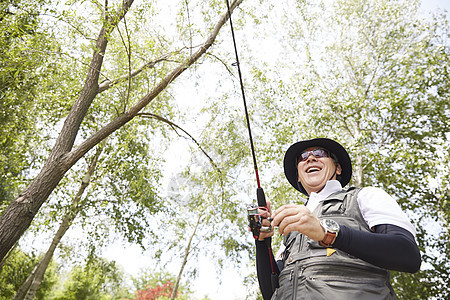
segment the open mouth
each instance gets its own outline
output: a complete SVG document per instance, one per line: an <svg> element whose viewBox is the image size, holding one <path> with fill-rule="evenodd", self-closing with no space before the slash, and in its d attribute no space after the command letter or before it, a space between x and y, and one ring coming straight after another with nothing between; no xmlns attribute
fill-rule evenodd
<svg viewBox="0 0 450 300"><path fill-rule="evenodd" d="M307 173L312 173L316 172L321 171L321 168L317 167L311 167L307 169L306 172Z"/></svg>

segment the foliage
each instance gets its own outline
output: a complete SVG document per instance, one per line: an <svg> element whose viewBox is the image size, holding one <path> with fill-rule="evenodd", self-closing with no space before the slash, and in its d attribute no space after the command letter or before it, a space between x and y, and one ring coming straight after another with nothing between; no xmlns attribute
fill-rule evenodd
<svg viewBox="0 0 450 300"><path fill-rule="evenodd" d="M75 265L70 271L67 279L63 282L63 286L58 288L50 297L50 299L59 300L99 299L107 300L110 299L119 299L127 295L129 293L121 287L123 284L123 273L114 262L109 262L100 258L94 258L88 261L83 265Z"/></svg>
<svg viewBox="0 0 450 300"><path fill-rule="evenodd" d="M136 278L132 278L134 285L136 289L134 297L129 300L143 300L170 299L174 288L175 276L165 272L157 272L153 270L143 270L140 276ZM191 292L184 286L178 288L176 299L186 299Z"/></svg>
<svg viewBox="0 0 450 300"><path fill-rule="evenodd" d="M77 207L80 212L74 224L76 228L80 223L86 233L88 244L84 238L79 248L89 247L89 252L101 252L100 248L120 236L130 242L138 243L144 248L144 237L152 237L152 226L149 225L150 215L163 207L158 196L158 184L164 148L164 128L155 122L139 119L128 123L122 131L118 131L109 138L109 144L102 146L103 150L98 169L91 178L91 184L83 200ZM115 86L102 92L91 107L85 121L80 126L80 136L86 137L96 132L105 119L113 119L117 113L127 108L128 102L136 100L161 74L149 74L134 79L127 84ZM65 214L71 213L73 199L80 180L85 177L86 166L92 156L91 152L74 168L70 171L51 197L50 202L42 208L31 229L38 235L50 234ZM123 75L123 68L128 69L125 49L120 37L115 34L110 42L112 54L118 59L111 62L111 70L106 77L119 77ZM74 28L66 25L63 20L70 22L80 22L75 16L64 10L51 12L58 16L56 20L61 26L57 26L52 29L70 35L81 34L80 30L86 30L85 35L90 30L82 25L73 32ZM171 109L167 102L168 98L162 94L158 102L149 106L155 113L171 115ZM80 70L87 68L82 61L68 55L61 62L60 68L71 65ZM65 84L61 89L66 98L74 97L73 85ZM72 42L62 37L60 32L54 32L55 36L60 38L65 50L74 46ZM147 50L146 57L161 55L157 47ZM89 56L92 49L80 49L78 54ZM155 138L162 140L152 148L150 140ZM120 33L130 35L135 34L126 27L119 29L127 32ZM130 63L138 64L142 62L142 56L138 55L139 59ZM167 68L159 68L159 72L167 71ZM42 91L41 97L46 95L48 91ZM86 17L78 10L81 19ZM147 43L140 38L135 41ZM139 49L137 45L133 45L133 49ZM70 78L71 72L65 74ZM76 76L75 80L83 80ZM60 82L66 82L63 77ZM47 21L54 22L55 18ZM79 70L76 74L83 74ZM149 50L154 49L154 54ZM52 116L57 120L57 116Z"/></svg>
<svg viewBox="0 0 450 300"><path fill-rule="evenodd" d="M165 299L169 299L172 294L174 287L174 283L170 281L166 281L166 282L161 284L154 287L148 287L142 290L140 290L136 291L136 296L132 299L135 300L148 300ZM178 299L178 292L176 296Z"/></svg>
<svg viewBox="0 0 450 300"><path fill-rule="evenodd" d="M33 254L28 254L19 249L15 249L0 272L0 298L5 300L13 298L16 292L31 272L36 264L39 260L39 258ZM56 263L52 262L49 267L37 292L35 298L39 300L43 299L47 299L47 296L57 282L58 278L56 271Z"/></svg>
<svg viewBox="0 0 450 300"><path fill-rule="evenodd" d="M141 122L131 122L125 129L109 139L100 158L98 167L91 179L91 183L85 200L77 222L87 234L89 248L100 251L102 244L107 244L119 236L130 243L136 243L145 249L146 239L152 239L153 231L150 221L152 215L165 208L160 199L159 192L159 183L162 158L160 156L164 150L164 145L160 143L158 149L152 149L149 140L153 132L151 126L143 126ZM60 208L61 202L52 202L51 210ZM67 190L61 190L59 197L66 198ZM78 172L68 177L70 178L75 175L82 177L82 173ZM150 151L153 155L147 155Z"/></svg>
<svg viewBox="0 0 450 300"><path fill-rule="evenodd" d="M9 0L0 3L0 153L0 211L15 195L25 180L24 172L29 168L32 163L36 163L39 153L34 147L40 138L34 134L38 127L37 121L42 112L39 107L39 101L38 94L40 90L40 85L45 85L47 79L57 72L51 62L40 59L40 53L53 50L54 44L50 36L42 28L38 12L43 11L46 5L46 1L35 1Z"/></svg>
<svg viewBox="0 0 450 300"><path fill-rule="evenodd" d="M198 24L187 21L189 29L180 33L181 38L170 38L171 27L180 29L179 24L166 25L158 15L160 11L140 2L108 37L108 55L104 55L98 94L81 122L73 148L78 150L82 140L94 135L107 123L125 115L128 109L140 101L144 95L154 88L162 78L176 66L187 59L205 38L200 29L211 26L219 14L223 15L224 3L213 5L198 2L202 12ZM151 214L163 209L164 205L158 195L158 184L164 147L166 134L165 127L146 119L135 119L110 136L109 144L105 146L105 157L101 159L100 167L83 202L77 222L87 234L92 256L99 249L114 230L130 242L137 242L144 248L153 246L152 237ZM92 69L88 68L89 61L97 46L92 42L98 28L107 23L107 13L113 13L118 3L105 3L109 7L100 7L97 3L76 2L72 3L61 3L40 16L44 22L38 27L47 30L61 46L57 52L40 53L40 60L44 57L49 60L59 58L58 65L62 70L72 65L76 75L69 71L62 76L61 82L71 82L60 89L60 96L68 109L80 94L79 86ZM71 184L81 179L91 153L77 165L68 171L66 176L39 213L39 218L34 219L35 231L40 235L68 212L78 185ZM145 107L149 114L159 114L168 117L173 116L171 97L169 89L159 94L157 99ZM54 128L44 127L43 134L49 134L53 140L57 134ZM64 112L51 117L53 122L62 122ZM44 99L49 93L43 85L39 96ZM162 33L148 34L149 29L160 29ZM59 109L44 103L40 107ZM137 70L142 76L130 76ZM34 174L42 166L36 164ZM68 116L64 123L70 123ZM157 140L152 147L151 140ZM78 88L73 86L77 80ZM183 11L179 17L185 17Z"/></svg>
<svg viewBox="0 0 450 300"><path fill-rule="evenodd" d="M162 14L150 4L139 3L108 37L108 55L102 55L104 62L100 71L99 91L78 128L77 137L72 147L77 150L84 140L96 134L105 124L125 115L130 107L134 105L176 66L182 64L204 40L209 33L209 29L204 33L204 28L212 28L216 19L224 12L225 3L205 3L201 1L194 5L201 10L194 10L186 4L187 13L200 11L199 22L191 23L190 16L185 16L184 6L178 14L187 30L178 24L167 24L167 16ZM152 238L151 214L161 210L165 204L158 197L158 181L160 177L162 156L166 136L165 127L149 120L135 119L109 137L111 143L105 146L105 156L83 203L77 223L86 231L91 248L91 255L99 249L114 229L130 242L137 242L143 247L153 247ZM45 156L49 146L42 140L46 139L50 144L54 142L62 123L71 123L66 113L80 95L85 75L92 71L88 66L93 53L98 50L93 38L101 26L106 24L108 15L118 9L118 3L105 3L109 7L102 7L96 3L75 1L42 7L33 7L34 12L23 10L25 16L36 18L36 27L53 38L51 44L42 39L43 45L60 45L53 48L44 49L38 44L29 44L27 50L35 54L32 62L52 62L55 69L45 82L36 82L36 108L43 111L50 110L49 123L39 123L41 130L37 130L36 138L42 139L32 148ZM39 218L34 219L35 231L41 236L67 213L71 206L70 202L77 189L77 183L82 177L91 153L67 172L66 176L39 213ZM146 108L149 113L173 117L170 89L166 89ZM38 161L30 171L31 176L35 176L44 161L30 153L22 152ZM207 190L212 199L218 195L213 186L216 177L212 177ZM235 244L233 239L226 239L225 244L231 253ZM218 204L211 201L202 206L212 208ZM170 36L173 28L180 31L175 37ZM25 112L28 108L23 101L18 103ZM182 219L176 226L189 227ZM132 71L139 71L142 76L131 76ZM197 192L193 197L200 201L200 196ZM147 32L159 29L151 35ZM212 219L205 213L205 219ZM158 4L164 8L166 3ZM52 95L52 89L58 90Z"/></svg>
<svg viewBox="0 0 450 300"><path fill-rule="evenodd" d="M418 1L373 1L343 0L327 5L325 0L314 3L296 1L296 9L284 15L283 23L292 28L278 41L299 55L298 60L279 61L277 67L262 73L256 60L253 73L256 80L253 89L258 91L259 103L264 104L255 108L264 123L264 149L268 162L276 161L282 166L283 150L295 141L316 137L329 137L338 140L349 150L354 166L354 175L351 184L358 186L374 185L382 187L395 197L415 224L418 242L423 254L423 269L415 274L394 273L393 284L401 299L433 297L447 298L448 273L449 259L442 253L447 253L450 237L448 233L448 170L449 122L449 76L448 23L445 16L438 15L428 20L418 16ZM298 195L287 194L288 187L282 175L274 175L272 202L277 206L290 201L302 201ZM284 79L289 73L289 79L277 80L281 73ZM436 230L442 242L437 242ZM281 147L273 147L281 142Z"/></svg>

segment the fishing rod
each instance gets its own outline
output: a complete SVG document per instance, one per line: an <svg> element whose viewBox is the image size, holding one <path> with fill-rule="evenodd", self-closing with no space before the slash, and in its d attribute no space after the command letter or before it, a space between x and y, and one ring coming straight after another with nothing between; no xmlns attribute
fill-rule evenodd
<svg viewBox="0 0 450 300"><path fill-rule="evenodd" d="M249 138L253 163L257 184L257 198L258 206L262 208L266 208L267 210L267 205L264 192L261 186L260 181L259 174L253 140L249 116L245 94L244 86L242 76L239 59L234 31L231 15L231 11L230 6L228 0L226 0L228 10L230 25L235 54L236 62L234 65L237 66L238 74L243 101L244 107ZM252 209L252 215L258 215L255 209ZM259 233L255 232L254 233L254 237L256 233L256 238L259 237Z"/></svg>
<svg viewBox="0 0 450 300"><path fill-rule="evenodd" d="M244 106L251 151L257 184L257 205L252 204L248 206L247 210L250 230L252 233L255 240L258 239L261 232L268 232L272 230L271 226L267 227L262 225L262 220L264 219L264 215L268 212L267 204L263 188L261 187L254 145L249 117L245 95L244 87L237 48L233 25L232 21L230 5L228 0L226 1L229 17L231 31L235 54L236 62L235 64L237 67ZM273 252L271 246L271 238L266 238L265 242L268 248L270 258L272 278L272 289L274 290L278 285L274 279L276 275L273 256ZM272 218L268 218L270 222Z"/></svg>

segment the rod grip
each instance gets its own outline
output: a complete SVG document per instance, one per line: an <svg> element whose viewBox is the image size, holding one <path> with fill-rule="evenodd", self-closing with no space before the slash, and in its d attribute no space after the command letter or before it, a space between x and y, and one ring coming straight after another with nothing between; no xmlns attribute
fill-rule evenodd
<svg viewBox="0 0 450 300"><path fill-rule="evenodd" d="M257 187L257 198L258 206L266 207L267 205L265 195L263 190L260 186L258 189Z"/></svg>

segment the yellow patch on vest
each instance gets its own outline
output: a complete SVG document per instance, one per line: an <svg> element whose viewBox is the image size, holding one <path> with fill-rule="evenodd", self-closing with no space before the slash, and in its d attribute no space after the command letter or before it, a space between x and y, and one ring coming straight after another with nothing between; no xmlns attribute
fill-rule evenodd
<svg viewBox="0 0 450 300"><path fill-rule="evenodd" d="M337 251L331 248L327 248L327 257L330 256L335 252Z"/></svg>

